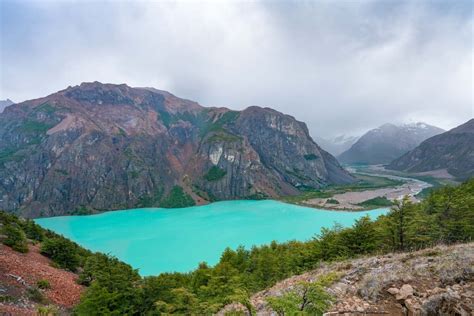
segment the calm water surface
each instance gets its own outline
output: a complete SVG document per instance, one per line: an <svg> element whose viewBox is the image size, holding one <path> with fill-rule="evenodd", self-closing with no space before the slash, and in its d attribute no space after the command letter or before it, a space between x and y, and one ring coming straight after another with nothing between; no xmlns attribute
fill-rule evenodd
<svg viewBox="0 0 474 316"><path fill-rule="evenodd" d="M303 241L309 239L319 232L322 227L331 227L336 222L349 227L357 219L367 214L373 218L385 213L388 209L359 212L350 212L318 210L270 200L260 201L243 201L218 202L207 205L178 209L147 208L108 212L96 215L84 216L70 216L36 219L37 223L71 239L88 249L111 254L139 269L140 274L145 276L174 271L185 272L196 268L199 262L205 261L210 264L217 263L222 252L226 247L236 248L239 244L249 248L253 245L269 244L272 240L280 241L297 240Z"/></svg>

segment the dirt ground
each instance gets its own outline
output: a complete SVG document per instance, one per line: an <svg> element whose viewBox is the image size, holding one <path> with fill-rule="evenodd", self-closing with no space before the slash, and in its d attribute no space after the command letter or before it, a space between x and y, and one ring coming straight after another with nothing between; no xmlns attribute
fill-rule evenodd
<svg viewBox="0 0 474 316"><path fill-rule="evenodd" d="M10 247L0 244L0 295L6 299L0 303L0 315L30 315L35 314L38 304L31 299L28 294L28 289L34 288L39 280L47 280L50 285L50 289L40 290L46 298L45 305L52 304L64 309L69 309L78 303L84 287L76 283L77 274L53 267L50 260L39 253L39 247L35 245L29 245L29 252L24 254L12 250Z"/></svg>

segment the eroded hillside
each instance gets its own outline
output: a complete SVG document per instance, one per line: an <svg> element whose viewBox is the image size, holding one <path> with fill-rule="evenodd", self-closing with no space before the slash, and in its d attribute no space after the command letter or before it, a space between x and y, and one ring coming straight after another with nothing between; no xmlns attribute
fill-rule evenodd
<svg viewBox="0 0 474 316"><path fill-rule="evenodd" d="M296 294L295 304L291 305L291 300L286 300L286 307L285 314L291 314L291 309L296 307L296 312L305 304L301 284L317 282L326 276L333 275L335 280L324 288L331 298L325 311L326 315L368 315L471 315L474 311L474 243L449 246L438 246L420 251L404 253L398 253L339 262L324 264L319 268L307 273L289 278L278 283L274 286L252 296L250 302L257 315L274 315L275 311L270 307L268 302L273 298L287 298L289 294ZM230 304L220 314L234 310L238 310L246 313L247 308L240 304Z"/></svg>

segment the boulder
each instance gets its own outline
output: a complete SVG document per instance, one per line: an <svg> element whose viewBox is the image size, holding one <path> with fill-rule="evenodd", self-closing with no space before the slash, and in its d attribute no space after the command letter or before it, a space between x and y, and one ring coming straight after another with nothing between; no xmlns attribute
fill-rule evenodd
<svg viewBox="0 0 474 316"><path fill-rule="evenodd" d="M386 292L388 292L393 295L395 295L399 294L399 289L395 288L390 288L386 290L388 291Z"/></svg>
<svg viewBox="0 0 474 316"><path fill-rule="evenodd" d="M400 289L398 294L396 295L396 299L399 300L404 300L412 296L414 291L412 286L408 284L404 284Z"/></svg>

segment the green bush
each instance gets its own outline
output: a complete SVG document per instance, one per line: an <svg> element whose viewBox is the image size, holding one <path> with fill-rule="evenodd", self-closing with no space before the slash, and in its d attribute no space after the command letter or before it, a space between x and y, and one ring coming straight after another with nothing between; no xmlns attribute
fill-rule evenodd
<svg viewBox="0 0 474 316"><path fill-rule="evenodd" d="M50 289L51 287L50 283L49 281L45 279L42 279L36 282L38 283L36 284L39 289Z"/></svg>
<svg viewBox="0 0 474 316"><path fill-rule="evenodd" d="M140 277L136 271L126 264L113 257L106 255L97 253L89 257L84 265L84 269L79 278L79 283L90 286L75 309L76 315L95 315L99 314L104 315L114 314L119 315L130 315L139 314L142 309L142 305L141 290L138 288Z"/></svg>
<svg viewBox="0 0 474 316"><path fill-rule="evenodd" d="M381 207L392 206L393 204L394 203L385 197L374 197L376 198L369 199L364 201L360 203L357 204L364 207Z"/></svg>
<svg viewBox="0 0 474 316"><path fill-rule="evenodd" d="M300 314L305 315L322 315L328 308L334 299L325 291L324 287L330 285L338 275L330 274L329 275L321 279L311 283L309 282L300 282L289 292L277 297L271 297L267 298L268 305L280 316Z"/></svg>
<svg viewBox="0 0 474 316"><path fill-rule="evenodd" d="M330 198L332 199L328 199L326 202L326 203L331 204L340 204L338 200L334 199Z"/></svg>
<svg viewBox="0 0 474 316"><path fill-rule="evenodd" d="M24 253L28 252L28 245L25 232L19 227L15 224L6 224L2 230L2 231L5 236L3 240L4 244L11 247L13 250Z"/></svg>
<svg viewBox="0 0 474 316"><path fill-rule="evenodd" d="M27 290L27 294L28 298L37 303L39 303L44 304L48 302L47 298L44 295L37 287L29 287Z"/></svg>
<svg viewBox="0 0 474 316"><path fill-rule="evenodd" d="M76 271L80 263L80 259L77 250L77 246L72 242L64 238L48 238L42 243L41 248L41 253L49 258L60 267L72 271Z"/></svg>
<svg viewBox="0 0 474 316"><path fill-rule="evenodd" d="M307 160L314 160L318 159L318 156L314 154L308 154L304 155L304 158Z"/></svg>
<svg viewBox="0 0 474 316"><path fill-rule="evenodd" d="M53 316L60 315L59 311L57 307L53 305L49 305L45 306L39 306L37 309L37 314L40 316Z"/></svg>
<svg viewBox="0 0 474 316"><path fill-rule="evenodd" d="M227 172L224 170L216 166L212 166L209 170L204 176L204 178L208 181L216 181L221 179L225 176Z"/></svg>
<svg viewBox="0 0 474 316"><path fill-rule="evenodd" d="M174 186L171 190L169 194L161 201L160 206L166 208L181 208L185 207L194 206L195 205L195 201L187 194L183 191L182 187L178 186Z"/></svg>
<svg viewBox="0 0 474 316"><path fill-rule="evenodd" d="M32 220L27 219L23 227L23 229L27 237L32 240L40 242L42 241L44 237L44 233L42 228Z"/></svg>

